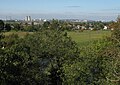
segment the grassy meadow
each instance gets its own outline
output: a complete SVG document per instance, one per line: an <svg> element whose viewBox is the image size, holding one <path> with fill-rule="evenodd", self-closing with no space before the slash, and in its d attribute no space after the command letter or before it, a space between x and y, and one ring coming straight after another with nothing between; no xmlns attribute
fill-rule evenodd
<svg viewBox="0 0 120 85"><path fill-rule="evenodd" d="M87 45L88 44L92 41L104 38L104 37L109 36L111 35L111 31L102 31L104 30L94 31L86 30L82 32L76 31L67 32L69 37L71 37L73 41L75 41L78 45L79 46ZM23 37L27 34L29 33L30 34L34 33L32 32L23 32L19 31L19 32L12 31L10 32L5 32L5 35L8 36L10 36L8 35L15 33L13 34L18 34L18 36Z"/></svg>
<svg viewBox="0 0 120 85"><path fill-rule="evenodd" d="M101 30L97 31L93 31L87 30L89 31L77 32L79 31L75 32L68 32L68 37L69 35L72 39L73 40L80 46L82 45L86 45L90 43L92 41L104 38L104 37L109 36L111 35L111 31L105 31Z"/></svg>
<svg viewBox="0 0 120 85"><path fill-rule="evenodd" d="M4 36L8 36L12 34L16 34L20 37L22 38L26 35L28 34L32 34L34 32L25 32L17 31L19 32L13 31L9 31L11 32L7 32L3 33L6 35Z"/></svg>

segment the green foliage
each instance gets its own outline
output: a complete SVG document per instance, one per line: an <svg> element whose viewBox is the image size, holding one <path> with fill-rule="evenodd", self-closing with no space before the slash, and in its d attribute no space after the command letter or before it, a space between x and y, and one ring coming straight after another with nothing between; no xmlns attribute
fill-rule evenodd
<svg viewBox="0 0 120 85"><path fill-rule="evenodd" d="M45 28L49 28L50 24L49 20L48 22L47 20L46 22L44 22L43 26L44 30Z"/></svg>
<svg viewBox="0 0 120 85"><path fill-rule="evenodd" d="M66 75L68 80L67 79L67 83L71 84L86 85L88 84L93 85L102 85L106 83L105 81L106 81L105 77L104 76L105 72L104 69L105 69L103 60L104 60L103 58L98 55L100 55L99 53L103 50L108 46L109 46L110 43L107 43L101 40L102 41L97 41L92 43L94 44L90 44L90 45L86 47L82 47L80 51L80 56L78 60L73 64L72 65L67 67L66 71Z"/></svg>
<svg viewBox="0 0 120 85"><path fill-rule="evenodd" d="M24 26L24 27L23 31L30 32L35 32L40 31L40 26L38 25L33 25L35 24L31 25L28 25Z"/></svg>
<svg viewBox="0 0 120 85"><path fill-rule="evenodd" d="M71 64L72 62L73 61L78 57L79 53L79 52L75 43L71 41L71 39L65 36L63 36L63 34L59 31L49 30L45 30L47 31L40 32L28 37L26 40L28 46L29 45L31 48L31 52L29 53L33 53L31 55L35 57L38 57L42 59L41 62L45 64L41 66L43 66L46 67L47 71L46 71L48 76L49 76L48 82L50 82L52 84L62 83L64 78L64 73L63 64ZM47 62L45 63L43 62ZM56 81L55 79L56 77ZM29 41L31 42L28 42Z"/></svg>
<svg viewBox="0 0 120 85"><path fill-rule="evenodd" d="M9 24L5 24L5 29L6 31L10 31L11 29L11 25Z"/></svg>
<svg viewBox="0 0 120 85"><path fill-rule="evenodd" d="M3 84L29 84L27 85L34 84L55 84L59 85L63 83L65 79L64 68L65 68L64 65L69 65L73 63L79 56L79 51L75 43L76 42L71 41L71 39L64 35L62 32L53 30L45 30L47 31L43 31L32 34L33 35L28 35L22 39L20 39L15 35L10 36L5 38L4 40L5 44L5 49L4 47L3 52L0 56L0 83ZM11 40L9 39L14 38Z"/></svg>
<svg viewBox="0 0 120 85"><path fill-rule="evenodd" d="M4 38L5 37L1 31L0 32L0 48L1 50L3 46L3 42L2 41Z"/></svg>
<svg viewBox="0 0 120 85"><path fill-rule="evenodd" d="M21 26L21 24L17 23L13 23L13 27L12 30L16 30L17 31L22 29Z"/></svg>
<svg viewBox="0 0 120 85"><path fill-rule="evenodd" d="M0 33L3 29L4 31L4 23L1 19L0 21Z"/></svg>
<svg viewBox="0 0 120 85"><path fill-rule="evenodd" d="M112 32L111 37L110 39L116 44L119 44L120 46L120 29L116 29Z"/></svg>
<svg viewBox="0 0 120 85"><path fill-rule="evenodd" d="M2 51L1 55L0 56L0 76L1 74L0 79L0 84L5 85L11 84L9 85L18 84L32 84L36 83L35 77L37 76L32 73L35 73L34 70L31 70L32 67L30 67L31 62L33 61L31 60L30 59L29 52L29 48L25 47L24 44L20 43L21 40L21 38L19 42L17 35L16 37L16 35L12 35L4 39L4 43L8 43L3 45L5 45L4 48L5 49L1 49ZM13 38L12 40L10 39ZM35 66L34 67L35 69Z"/></svg>
<svg viewBox="0 0 120 85"><path fill-rule="evenodd" d="M119 40L119 30L117 30L113 32L111 37L96 41L86 46L80 47L80 54L79 58L75 63L71 65L67 65L65 71L67 79L65 83L67 84L80 85L88 85L86 84L93 85L119 85L120 83L120 74L119 76L120 68L120 56Z"/></svg>
<svg viewBox="0 0 120 85"><path fill-rule="evenodd" d="M119 83L120 85L120 29L115 29L117 30L114 30L111 36L112 37L108 39L111 41L112 41L113 45L112 44L112 48L108 49L107 52L108 55L112 56L112 60L114 61L110 62L112 67L111 69L111 73L109 73L109 77L108 80L115 83Z"/></svg>
<svg viewBox="0 0 120 85"><path fill-rule="evenodd" d="M30 26L25 26L24 29L24 31L32 32L33 30L33 26L32 26L28 25Z"/></svg>
<svg viewBox="0 0 120 85"><path fill-rule="evenodd" d="M3 44L3 45L5 48L9 48L10 47L18 42L19 38L17 34L12 34L8 36L3 36L5 37L1 40Z"/></svg>
<svg viewBox="0 0 120 85"><path fill-rule="evenodd" d="M67 30L69 31L72 30L72 25L69 23L63 21L57 20L52 19L54 20L44 22L43 27L42 25L42 29L51 29L64 31Z"/></svg>

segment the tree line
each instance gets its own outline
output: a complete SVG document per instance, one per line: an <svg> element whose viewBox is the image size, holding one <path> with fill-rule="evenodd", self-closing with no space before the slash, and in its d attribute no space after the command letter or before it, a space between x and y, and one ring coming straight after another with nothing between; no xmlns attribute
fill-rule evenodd
<svg viewBox="0 0 120 85"><path fill-rule="evenodd" d="M71 22L59 20L52 19L54 20L48 21L46 21L41 24L39 23L35 24L35 22L23 22L25 21L19 22L9 22L5 21L5 22L1 20L0 21L0 30L5 31L11 31L9 30L20 31L33 32L40 31L42 29L57 29L63 31L68 30L66 31L79 30L92 30L90 29L97 30L103 30L104 26L105 26L109 29L111 29L113 25L112 23L116 23L114 22L103 22L99 21L83 22Z"/></svg>

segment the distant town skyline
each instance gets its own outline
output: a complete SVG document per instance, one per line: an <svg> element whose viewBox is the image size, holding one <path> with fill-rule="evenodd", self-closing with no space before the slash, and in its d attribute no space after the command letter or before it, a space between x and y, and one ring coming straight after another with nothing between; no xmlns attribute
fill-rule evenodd
<svg viewBox="0 0 120 85"><path fill-rule="evenodd" d="M55 18L58 19L80 19L97 20L115 20L120 13L120 4L119 6L120 0L0 0L0 19L6 19L6 17L7 15L7 18L18 19L24 19L25 16L30 16L34 18L38 18L51 19Z"/></svg>

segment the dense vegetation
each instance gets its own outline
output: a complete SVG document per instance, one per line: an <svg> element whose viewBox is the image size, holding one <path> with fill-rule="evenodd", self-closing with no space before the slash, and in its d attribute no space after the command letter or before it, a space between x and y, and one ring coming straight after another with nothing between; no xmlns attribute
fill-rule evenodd
<svg viewBox="0 0 120 85"><path fill-rule="evenodd" d="M3 34L4 24L5 23L1 22L0 29L0 80L0 84L3 85L56 85L119 85L120 83L120 29L117 29L113 31L110 37L107 37L99 40L93 41L87 45L78 47L76 43L77 42L72 41L71 37L69 37L67 33L62 30L58 30L61 28L57 23L58 22L53 22L53 25L48 22L44 24L43 28L38 30L38 31L31 34L27 34L23 37L19 37L17 34L13 34L8 36L4 36Z"/></svg>

